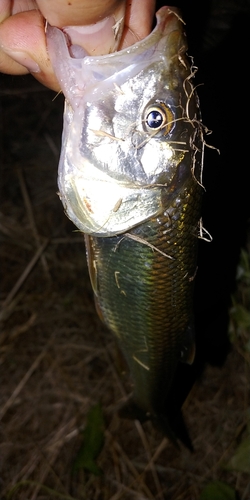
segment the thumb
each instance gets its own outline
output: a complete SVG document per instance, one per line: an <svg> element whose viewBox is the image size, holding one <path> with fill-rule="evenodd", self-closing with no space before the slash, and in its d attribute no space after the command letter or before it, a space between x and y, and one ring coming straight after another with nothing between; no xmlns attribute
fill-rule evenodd
<svg viewBox="0 0 250 500"><path fill-rule="evenodd" d="M55 77L49 57L46 49L46 45L44 23L44 19L38 10L31 10L33 11L21 12L9 17L0 25L0 48L3 54L0 61L0 71L15 74L24 74L30 71L40 81L45 85L57 91L61 89ZM14 61L10 67L10 60Z"/></svg>

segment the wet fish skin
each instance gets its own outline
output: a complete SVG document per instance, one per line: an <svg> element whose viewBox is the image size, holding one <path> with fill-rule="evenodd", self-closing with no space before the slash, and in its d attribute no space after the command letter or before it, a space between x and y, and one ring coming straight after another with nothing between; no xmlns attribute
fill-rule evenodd
<svg viewBox="0 0 250 500"><path fill-rule="evenodd" d="M184 91L185 81L191 74L190 66L184 67L182 56L176 59L170 73L159 75L159 81L162 86L165 78L168 82L168 91L164 102L168 104L169 88L171 86L171 103L175 112L176 125L174 137L166 135L164 140L169 143L173 140L184 143L179 149L186 150L180 157L171 174L171 181L165 177L173 167L166 157L161 181L164 186L161 193L162 207L161 213L117 236L106 238L85 235L90 275L100 316L115 335L128 364L131 376L133 391L133 400L124 413L141 420L151 419L154 424L175 441L175 436L168 423L167 396L176 371L180 362L192 363L195 352L193 305L194 280L196 271L197 248L202 196L200 153L202 149L201 131L199 119L199 105L195 94L191 89L188 95ZM158 91L162 97L162 88L156 87L152 101L157 101ZM189 114L196 119L190 121L184 111L188 102ZM186 440L187 446L192 447L187 436ZM172 40L174 46L175 33Z"/></svg>
<svg viewBox="0 0 250 500"><path fill-rule="evenodd" d="M134 400L146 419L150 418L162 428L166 415L166 397L179 362L192 360L194 352L194 333L192 307L194 280L196 269L197 237L197 227L200 215L200 202L201 188L191 176L183 188L181 195L169 206L165 213L131 230L129 234L108 238L86 237L88 250L90 274L96 295L97 308L101 313L102 318L116 336L127 361L133 383ZM149 243L152 247L144 243Z"/></svg>
<svg viewBox="0 0 250 500"><path fill-rule="evenodd" d="M99 315L115 335L129 366L133 388L134 408L142 421L149 418L164 432L173 437L167 418L167 396L179 363L183 362L192 363L195 351L193 307L193 296L202 191L202 125L200 120L199 103L192 85L193 68L185 54L187 48L182 25L176 10L165 7L158 12L158 23L151 35L128 50L99 59L92 58L77 62L64 59L68 73L73 63L73 76L64 82L63 63L59 69L66 97L63 144L59 170L59 186L62 200L67 214L85 235L89 271ZM85 93L80 90L78 70L89 65L93 80ZM165 115L165 122L156 129L153 121L158 119L155 110ZM51 41L54 35L60 49L62 36L52 30ZM98 68L99 84L94 80ZM116 64L123 69L115 72Z"/></svg>

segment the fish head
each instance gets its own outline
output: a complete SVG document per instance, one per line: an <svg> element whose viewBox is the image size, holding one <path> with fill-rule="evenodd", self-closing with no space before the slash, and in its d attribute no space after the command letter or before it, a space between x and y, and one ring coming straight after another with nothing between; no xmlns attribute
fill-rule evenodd
<svg viewBox="0 0 250 500"><path fill-rule="evenodd" d="M94 236L111 236L126 232L131 228L163 212L166 208L166 203L192 174L193 164L198 169L197 143L200 129L199 104L191 82L192 66L186 56L187 45L182 22L175 8L162 7L156 15L157 23L150 35L132 46L112 54L101 56L89 56L80 48L69 48L64 33L56 28L49 27L47 33L48 52L65 97L64 123L58 177L60 197L68 216L81 231Z"/></svg>

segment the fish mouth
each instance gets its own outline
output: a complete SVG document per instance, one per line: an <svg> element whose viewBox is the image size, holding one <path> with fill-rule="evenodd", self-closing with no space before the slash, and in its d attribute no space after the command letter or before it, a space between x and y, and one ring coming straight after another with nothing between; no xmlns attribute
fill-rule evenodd
<svg viewBox="0 0 250 500"><path fill-rule="evenodd" d="M94 85L98 85L104 80L115 78L117 79L119 73L123 70L131 77L134 69L134 73L138 72L148 58L152 58L152 54L157 50L159 58L159 53L161 46L160 40L175 31L180 31L180 24L183 23L177 8L173 7L163 6L156 14L156 24L154 28L148 36L127 48L122 49L117 52L103 55L91 56L85 51L83 47L78 51L72 49L76 45L70 43L70 39L63 31L58 28L48 25L46 33L48 52L56 75L61 86L61 89L73 108L79 106L79 96L85 96L88 91L88 87L92 89ZM174 58L180 49L184 53L188 46L177 47L172 46L170 51ZM171 44L173 45L174 41L179 42L172 39ZM73 51L77 57L72 56ZM119 86L119 81L115 83ZM70 75L68 70L70 66Z"/></svg>
<svg viewBox="0 0 250 500"><path fill-rule="evenodd" d="M102 19L95 24L79 26L67 26L62 28L63 33L66 35L69 51L73 58L80 58L89 55L107 55L122 50L121 44L125 50L126 49L137 43L137 37L135 33L130 32L130 37L133 37L133 41L131 44L131 40L124 40L124 33L126 29L125 21L126 15L130 16L128 4L122 2L113 14ZM164 6L173 12L179 15L176 7ZM157 22L154 17L150 32L154 29ZM169 22L167 18L165 22Z"/></svg>

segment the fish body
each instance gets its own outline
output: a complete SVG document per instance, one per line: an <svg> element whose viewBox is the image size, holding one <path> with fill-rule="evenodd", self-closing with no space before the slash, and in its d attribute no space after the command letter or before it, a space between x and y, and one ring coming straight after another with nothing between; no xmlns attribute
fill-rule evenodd
<svg viewBox="0 0 250 500"><path fill-rule="evenodd" d="M67 214L80 230L85 233L89 271L99 314L117 338L128 364L132 378L134 401L142 420L150 418L163 429L167 429L166 408L167 395L180 361L192 363L195 351L194 342L193 292L196 263L202 189L202 130L198 100L192 85L193 67L186 56L187 47L182 23L177 10L164 7L157 13L157 25L148 37L129 48L107 56L74 58L70 56L63 33L52 27L48 33L48 46L54 68L66 97L63 138L58 180L61 199Z"/></svg>
<svg viewBox="0 0 250 500"><path fill-rule="evenodd" d="M134 398L138 406L144 413L144 417L155 419L164 413L165 402L175 371L180 361L192 362L194 351L194 332L192 308L193 287L196 270L196 238L195 229L199 215L199 199L195 196L196 184L192 182L186 185L178 199L173 201L165 213L134 228L128 234L107 238L87 237L90 273L96 296L97 306L104 321L115 334L127 360L134 385Z"/></svg>

